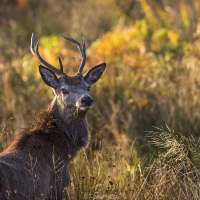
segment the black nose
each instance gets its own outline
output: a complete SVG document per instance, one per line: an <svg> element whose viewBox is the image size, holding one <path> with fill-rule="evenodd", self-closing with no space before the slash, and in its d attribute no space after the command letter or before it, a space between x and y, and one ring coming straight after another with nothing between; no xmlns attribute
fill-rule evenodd
<svg viewBox="0 0 200 200"><path fill-rule="evenodd" d="M93 100L90 96L86 96L82 98L81 102L86 106L91 106L93 104Z"/></svg>

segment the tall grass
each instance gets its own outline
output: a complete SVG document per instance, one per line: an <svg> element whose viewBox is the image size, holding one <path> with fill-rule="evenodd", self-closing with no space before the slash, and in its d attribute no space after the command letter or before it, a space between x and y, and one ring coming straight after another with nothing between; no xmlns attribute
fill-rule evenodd
<svg viewBox="0 0 200 200"><path fill-rule="evenodd" d="M200 198L200 172L198 167L200 151L199 140L195 140L193 136L185 137L166 126L164 127L155 127L153 131L148 131L147 136L150 145L149 148L152 149L151 145L155 145L154 151L149 154L150 158L149 160L146 156L140 159L136 150L136 143L134 140L131 145L122 146L121 144L115 147L113 145L105 146L104 139L101 140L101 146L96 149L90 145L86 150L82 150L71 164L70 169L71 182L69 186L65 191L65 195L64 199L69 200L97 199L101 200L114 199L125 200L130 199L137 200L154 199L159 200L168 199L185 200L189 199L196 200ZM1 144L6 141L10 140L10 135L6 135L6 128L3 129L4 136L3 141L1 136Z"/></svg>
<svg viewBox="0 0 200 200"><path fill-rule="evenodd" d="M30 31L35 20L40 24L35 28L36 36L47 35L47 37L40 37L40 51L43 57L53 65L58 66L57 54L61 55L66 72L71 75L76 72L80 62L80 55L78 51L56 35L49 35L66 31L78 40L80 34L84 36L87 42L87 69L103 61L107 61L107 68L100 81L92 87L91 94L94 98L95 106L88 115L91 133L91 143L88 149L82 150L70 167L72 181L66 192L66 199L179 199L200 199L199 178L200 156L199 152L200 112L200 59L200 40L198 27L199 9L199 0L185 1L157 1L144 0L140 1L112 1L92 4L88 1L80 13L74 11L83 4L68 2L73 7L63 7L64 2L54 7L53 1L45 1L44 6L53 9L37 10L36 4L32 5L32 10L26 17L26 21L23 21L25 11L20 13L16 9L12 16L7 14L2 23L5 30L1 29L2 35L0 42L0 71L2 75L0 82L0 120L1 124L0 143L0 152L6 147L14 137L14 131L22 127L42 108L48 105L53 95L49 89L43 84L38 72L38 61L28 52ZM151 130L154 126L158 127L162 124L167 124L179 133L177 133L166 127L157 128L149 132L146 138L146 131ZM55 19L55 15L62 7L70 12L64 12ZM32 16L43 12L41 23ZM58 24L55 20L69 18L68 21ZM13 19L16 11L21 14L17 20ZM94 26L89 23L92 16L96 29L92 30ZM31 8L31 4L25 2L25 8ZM22 46L18 45L18 41L23 41ZM107 20L111 14L112 22ZM43 28L42 22L48 20ZM81 24L84 15L84 26ZM115 13L109 12L111 7ZM81 32L76 31L81 26ZM97 13L95 9L100 6ZM55 23L57 28L55 33Z"/></svg>
<svg viewBox="0 0 200 200"><path fill-rule="evenodd" d="M70 168L72 178L70 186L66 191L66 199L116 199L159 199L175 199L179 200L194 199L196 200L200 198L200 189L199 185L200 172L198 168L194 166L193 158L199 154L199 143L195 142L193 138L186 138L175 132L167 127L163 128L161 127L149 132L148 134L149 142L156 146L158 151L151 155L151 160L147 163L145 162L145 158L139 160L134 148L134 144L124 151L123 147L118 146L116 149L110 148L105 154L103 144L101 149L94 151L90 149L85 150L75 159Z"/></svg>

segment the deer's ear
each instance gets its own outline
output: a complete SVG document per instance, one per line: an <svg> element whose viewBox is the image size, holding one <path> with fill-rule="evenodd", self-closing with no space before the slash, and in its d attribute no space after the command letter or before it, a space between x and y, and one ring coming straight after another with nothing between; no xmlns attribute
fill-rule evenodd
<svg viewBox="0 0 200 200"><path fill-rule="evenodd" d="M106 67L106 63L102 63L98 65L89 70L84 77L84 79L89 85L93 84L100 78Z"/></svg>
<svg viewBox="0 0 200 200"><path fill-rule="evenodd" d="M59 84L59 80L58 79L54 73L54 72L47 68L41 65L39 65L39 71L44 82L50 87L54 89L56 89Z"/></svg>

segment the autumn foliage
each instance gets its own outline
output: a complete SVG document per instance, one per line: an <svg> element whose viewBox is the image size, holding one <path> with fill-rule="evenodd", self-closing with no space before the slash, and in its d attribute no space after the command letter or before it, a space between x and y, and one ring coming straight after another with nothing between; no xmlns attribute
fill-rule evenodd
<svg viewBox="0 0 200 200"><path fill-rule="evenodd" d="M61 34L73 37L81 42L83 36L86 40L87 56L86 70L99 63L107 62L107 69L99 82L91 90L96 105L89 115L92 137L90 147L75 160L71 167L72 183L66 193L66 199L199 199L200 195L199 182L199 158L200 108L200 75L200 41L199 22L200 4L198 0L165 1L135 0L121 1L116 0L100 1L60 1L46 0L41 3L33 0L0 1L1 30L0 47L0 69L2 76L0 83L0 103L2 131L0 135L0 145L1 149L5 148L13 137L13 130L20 128L42 108L49 103L52 97L52 92L43 84L38 72L38 60L32 56L29 49L31 33L35 32L36 40L40 40L39 49L43 57L55 66L59 66L58 55L62 58L65 72L71 75L77 71L81 59L80 54L76 47L59 36ZM167 157L171 152L177 159ZM170 162L179 163L171 166ZM166 160L161 156L166 155ZM176 148L172 145L176 143Z"/></svg>

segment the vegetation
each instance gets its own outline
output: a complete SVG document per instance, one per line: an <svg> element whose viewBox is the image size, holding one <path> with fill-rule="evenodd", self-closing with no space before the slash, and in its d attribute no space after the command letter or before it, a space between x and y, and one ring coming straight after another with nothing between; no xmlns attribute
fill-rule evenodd
<svg viewBox="0 0 200 200"><path fill-rule="evenodd" d="M0 4L0 36L0 71L2 75L0 82L0 121L2 125L0 137L0 150L4 149L14 137L16 131L24 126L42 108L49 103L52 97L51 91L43 84L38 72L38 61L31 54L29 49L31 32L35 33L36 39L40 39L40 53L53 65L58 66L57 54L61 56L66 72L72 75L77 69L80 62L79 51L56 34L63 34L79 40L84 35L87 48L87 69L103 61L107 62L107 69L99 82L91 90L95 105L89 114L89 122L91 126L91 143L87 149L82 151L71 165L71 171L72 183L66 191L66 199L196 199L200 198L199 178L200 156L199 147L200 119L200 75L200 34L199 30L200 4L198 0L192 0L170 1L166 0L156 1L144 0L136 1L132 0L122 1L117 0L97 1L81 1L45 0L41 2L32 0L2 0Z"/></svg>

